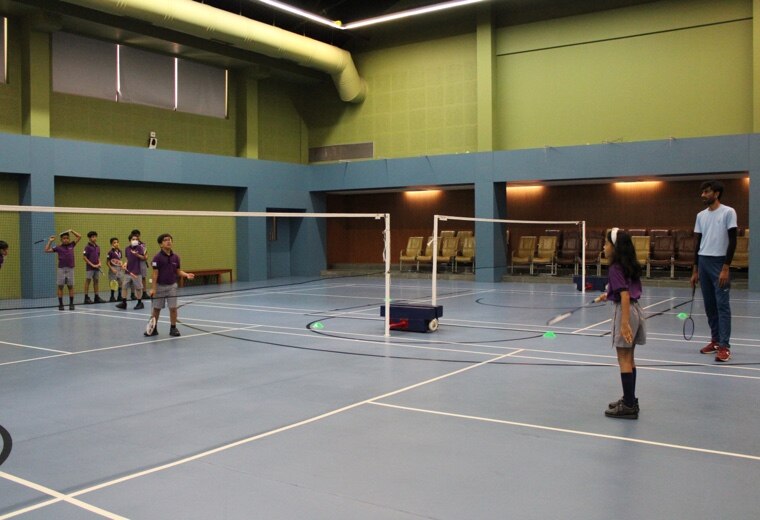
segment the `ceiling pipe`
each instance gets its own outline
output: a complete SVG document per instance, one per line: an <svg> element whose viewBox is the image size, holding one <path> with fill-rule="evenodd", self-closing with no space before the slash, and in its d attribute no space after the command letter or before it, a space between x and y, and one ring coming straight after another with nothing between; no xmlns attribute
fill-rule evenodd
<svg viewBox="0 0 760 520"><path fill-rule="evenodd" d="M147 22L156 26L192 35L199 38L224 42L243 49L276 58L292 61L302 66L325 72L331 76L341 99L346 102L361 103L366 98L367 88L365 80L361 78L349 52L331 45L191 0L65 0L69 3L114 15L128 17Z"/></svg>

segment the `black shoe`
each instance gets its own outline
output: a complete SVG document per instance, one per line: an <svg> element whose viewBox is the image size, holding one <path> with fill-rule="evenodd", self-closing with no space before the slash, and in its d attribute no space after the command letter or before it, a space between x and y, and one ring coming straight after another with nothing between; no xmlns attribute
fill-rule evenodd
<svg viewBox="0 0 760 520"><path fill-rule="evenodd" d="M75 310L75 307L73 303L70 303L69 306L69 310Z"/></svg>
<svg viewBox="0 0 760 520"><path fill-rule="evenodd" d="M623 401L617 403L615 407L610 409L609 408L604 412L606 416L611 418L630 419L638 419L639 410L634 406L632 407L627 406Z"/></svg>
<svg viewBox="0 0 760 520"><path fill-rule="evenodd" d="M92 304L93 302L89 297L89 295L85 295L83 303L86 304Z"/></svg>
<svg viewBox="0 0 760 520"><path fill-rule="evenodd" d="M123 302L117 304L115 307L119 309L127 309L127 304L125 300L121 301Z"/></svg>
<svg viewBox="0 0 760 520"><path fill-rule="evenodd" d="M102 299L98 296L100 295L95 295L94 299L94 303L98 304L101 303L105 303L105 300Z"/></svg>
<svg viewBox="0 0 760 520"><path fill-rule="evenodd" d="M159 334L156 326L153 331L149 334L146 332L144 332L144 336L149 337L154 336L158 336Z"/></svg>
<svg viewBox="0 0 760 520"><path fill-rule="evenodd" d="M171 326L169 332L170 336L177 337L182 336L176 327L177 326Z"/></svg>
<svg viewBox="0 0 760 520"><path fill-rule="evenodd" d="M140 299L136 305L135 304L134 310L137 310L144 309L144 305L142 301Z"/></svg>
<svg viewBox="0 0 760 520"><path fill-rule="evenodd" d="M613 409L617 407L619 403L624 403L623 397L617 401L611 402L610 402L608 406L609 409ZM638 398L635 398L634 406L632 407L636 410L637 414L640 411L639 406L639 402Z"/></svg>
<svg viewBox="0 0 760 520"><path fill-rule="evenodd" d="M111 296L109 300L109 302L113 302L117 301L115 297L113 296Z"/></svg>
<svg viewBox="0 0 760 520"><path fill-rule="evenodd" d="M65 308L63 304L59 304L58 309L59 310L65 310Z"/></svg>

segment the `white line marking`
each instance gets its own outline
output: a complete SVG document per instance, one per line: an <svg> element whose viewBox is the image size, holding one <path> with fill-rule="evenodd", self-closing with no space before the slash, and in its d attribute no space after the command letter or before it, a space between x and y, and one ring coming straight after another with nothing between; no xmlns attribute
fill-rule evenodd
<svg viewBox="0 0 760 520"><path fill-rule="evenodd" d="M519 422L460 414L382 403L372 401L368 404L402 410L463 419L508 425L526 428L562 433L634 443L701 453L731 457L756 461L760 461L760 456L700 448L690 446L659 442L633 438L576 430Z"/></svg>
<svg viewBox="0 0 760 520"><path fill-rule="evenodd" d="M0 520L14 517L24 513L63 501L109 519L116 520L127 520L127 518L110 512L67 495L52 489L13 475L4 472L0 472L0 477L15 483L35 490L42 493L55 497L55 500L51 500L38 504L0 516Z"/></svg>
<svg viewBox="0 0 760 520"><path fill-rule="evenodd" d="M472 365L420 382L364 400L300 421L209 450L168 463L105 482L65 495L65 497L72 498L141 477L162 471L218 453L303 426L307 425L370 403L376 400L389 397L469 371L508 357L522 351L518 350L514 352L494 357L488 360Z"/></svg>
<svg viewBox="0 0 760 520"><path fill-rule="evenodd" d="M65 351L41 347L37 347L29 345L19 344L0 340L0 344L16 347L28 349L39 350L64 354L70 353L69 351Z"/></svg>

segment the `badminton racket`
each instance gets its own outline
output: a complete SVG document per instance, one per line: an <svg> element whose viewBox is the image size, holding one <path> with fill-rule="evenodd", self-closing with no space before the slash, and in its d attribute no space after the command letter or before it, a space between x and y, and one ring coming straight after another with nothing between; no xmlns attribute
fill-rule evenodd
<svg viewBox="0 0 760 520"><path fill-rule="evenodd" d="M155 329L156 325L156 318L152 315L146 326L145 334L149 336L152 335Z"/></svg>
<svg viewBox="0 0 760 520"><path fill-rule="evenodd" d="M0 452L0 465L2 465L11 453L12 447L12 439L8 431L4 427L0 425L0 437L2 437L2 449Z"/></svg>
<svg viewBox="0 0 760 520"><path fill-rule="evenodd" d="M553 325L557 323L566 319L579 310L583 309L587 307L592 304L597 303L601 301L601 295L587 304L583 305L562 313L555 316L546 322L547 325Z"/></svg>
<svg viewBox="0 0 760 520"><path fill-rule="evenodd" d="M696 285L692 288L692 292L690 306L688 316L684 321L683 328L683 335L684 339L688 341L692 339L694 332L695 328L695 324L692 315Z"/></svg>
<svg viewBox="0 0 760 520"><path fill-rule="evenodd" d="M115 291L117 291L119 288L119 284L117 280L116 279L112 279L109 283L110 290Z"/></svg>

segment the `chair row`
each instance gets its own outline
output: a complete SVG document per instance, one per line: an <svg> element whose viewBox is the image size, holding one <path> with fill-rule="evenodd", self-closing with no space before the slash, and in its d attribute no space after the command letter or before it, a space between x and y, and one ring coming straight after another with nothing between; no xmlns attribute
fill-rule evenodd
<svg viewBox="0 0 760 520"><path fill-rule="evenodd" d="M692 233L685 232L680 234L633 235L631 237L640 265L645 266L647 278L651 277L652 269L665 268L669 270L670 277L675 278L675 268L692 268L694 261L696 240ZM549 265L551 274L556 274L559 266L573 266L576 275L581 264L581 244L579 235L569 234L563 238L560 250L556 249L556 237L542 236L537 240L535 236L522 236L518 248L512 255L512 272L516 265L529 265L531 275L535 265ZM586 266L596 266L597 276L601 276L602 266L609 266L609 259L605 257L603 250L604 242L603 234L591 233L586 239ZM749 236L737 236L737 245L731 268L747 268L749 259Z"/></svg>
<svg viewBox="0 0 760 520"><path fill-rule="evenodd" d="M553 275L557 275L558 243L558 235L543 235L538 237L534 236L522 236L519 241L517 249L512 251L510 271L513 275L515 267L522 266L528 266L530 275L534 275L534 268L543 266L549 268L549 274Z"/></svg>
<svg viewBox="0 0 760 520"><path fill-rule="evenodd" d="M402 272L404 262L415 263L417 272L419 272L421 264L428 264L432 265L434 249L438 245L437 255L439 264L448 265L452 272L458 272L458 265L470 265L473 274L475 270L475 254L476 242L470 231L466 234L458 236L454 235L441 235L436 241L432 235L425 242L423 237L409 237L406 248L399 253L399 271Z"/></svg>

